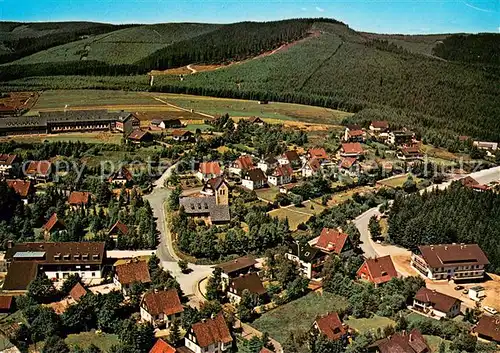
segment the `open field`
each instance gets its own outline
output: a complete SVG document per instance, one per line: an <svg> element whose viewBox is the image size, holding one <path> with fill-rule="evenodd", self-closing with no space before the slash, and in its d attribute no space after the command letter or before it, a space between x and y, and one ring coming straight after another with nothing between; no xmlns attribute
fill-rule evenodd
<svg viewBox="0 0 500 353"><path fill-rule="evenodd" d="M122 136L121 134L117 134L106 132L89 132L85 133L72 133L58 134L36 135L23 135L8 137L4 137L0 138L0 142L5 142L11 140L18 142L24 142L31 143L42 142L46 141L53 142L65 141L91 143L105 143L118 144L121 142Z"/></svg>
<svg viewBox="0 0 500 353"><path fill-rule="evenodd" d="M392 177L378 181L377 184L388 187L393 188L402 187L405 182L408 178L409 174L403 174L398 176ZM414 182L418 184L418 183L422 180L412 175Z"/></svg>
<svg viewBox="0 0 500 353"><path fill-rule="evenodd" d="M300 331L304 332L310 329L312 324L318 315L324 315L331 311L343 310L348 306L345 298L327 293L320 294L313 292L299 299L286 304L264 314L251 324L262 332L268 332L271 337L282 343L288 338L290 332L295 332Z"/></svg>
<svg viewBox="0 0 500 353"><path fill-rule="evenodd" d="M321 206L321 202L318 202L309 200L304 202L303 203L303 207L291 206L289 209L292 211L300 213L307 213L311 215L316 215L322 212L326 207L322 205Z"/></svg>
<svg viewBox="0 0 500 353"><path fill-rule="evenodd" d="M299 224L307 222L312 216L312 214L306 213L300 213L290 209L291 208L281 208L268 212L269 215L273 217L277 217L280 219L288 219L289 224L291 231L296 230Z"/></svg>
<svg viewBox="0 0 500 353"><path fill-rule="evenodd" d="M272 203L280 192L278 187L269 187L267 188L266 188L255 190L256 193L259 198L266 200Z"/></svg>
<svg viewBox="0 0 500 353"><path fill-rule="evenodd" d="M388 318L375 315L370 318L363 318L357 319L351 316L346 322L347 325L362 334L369 332L376 333L378 328L382 329L387 326L395 326L396 324L394 321Z"/></svg>
<svg viewBox="0 0 500 353"><path fill-rule="evenodd" d="M104 352L109 352L111 347L120 343L117 335L104 333L88 332L84 332L77 334L70 334L64 341L70 346L78 346L82 348L87 348L90 344L94 344Z"/></svg>

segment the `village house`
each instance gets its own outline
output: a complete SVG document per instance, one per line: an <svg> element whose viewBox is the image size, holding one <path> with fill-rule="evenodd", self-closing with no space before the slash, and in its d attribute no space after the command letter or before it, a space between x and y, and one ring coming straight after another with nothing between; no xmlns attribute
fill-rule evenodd
<svg viewBox="0 0 500 353"><path fill-rule="evenodd" d="M190 217L204 221L207 225L228 223L231 220L230 215L230 209L228 204L228 200L225 195L219 195L213 196L195 196L179 197L179 205L184 208L185 213ZM225 192L225 189L220 189L221 192ZM223 202L220 204L217 202Z"/></svg>
<svg viewBox="0 0 500 353"><path fill-rule="evenodd" d="M297 264L300 273L304 276L309 279L315 278L320 274L328 255L316 247L313 247L308 244L293 243L289 247L286 253L285 252L285 257Z"/></svg>
<svg viewBox="0 0 500 353"><path fill-rule="evenodd" d="M255 168L245 172L243 177L241 181L242 182L242 186L250 190L253 190L262 188L265 186L267 179L262 170L257 168Z"/></svg>
<svg viewBox="0 0 500 353"><path fill-rule="evenodd" d="M115 274L113 278L114 284L122 291L125 296L127 296L130 289L133 284L137 282L139 283L148 284L152 282L150 276L147 262L145 261L135 258L130 260L123 264L115 265Z"/></svg>
<svg viewBox="0 0 500 353"><path fill-rule="evenodd" d="M24 204L28 204L31 200L34 194L34 189L32 185L32 182L28 180L16 179L7 179L6 181L9 188L13 189L15 193L19 195Z"/></svg>
<svg viewBox="0 0 500 353"><path fill-rule="evenodd" d="M47 241L51 239L52 235L53 235L59 232L66 231L66 227L64 223L58 216L56 213L53 213L46 223L42 226L41 231L45 240Z"/></svg>
<svg viewBox="0 0 500 353"><path fill-rule="evenodd" d="M275 186L279 186L285 184L291 183L293 179L293 170L289 164L284 164L286 165L281 165L275 168L271 174L269 174L267 178L268 184Z"/></svg>
<svg viewBox="0 0 500 353"><path fill-rule="evenodd" d="M286 164L290 164L294 170L295 169L300 168L302 165L302 161L299 156L297 152L298 151L292 150L291 151L287 151L281 155L278 159L278 163L282 165Z"/></svg>
<svg viewBox="0 0 500 353"><path fill-rule="evenodd" d="M31 242L16 244L8 248L5 255L8 271L3 287L4 290L25 290L29 284L36 276L39 272L43 273L50 279L54 281L60 281L65 279L72 275L78 274L82 280L92 280L101 279L106 259L105 242Z"/></svg>
<svg viewBox="0 0 500 353"><path fill-rule="evenodd" d="M348 235L336 229L327 228L323 228L321 233L317 241L314 245L317 248L329 254L334 254L343 257L349 257L354 255L354 247Z"/></svg>
<svg viewBox="0 0 500 353"><path fill-rule="evenodd" d="M147 131L146 131L139 129L135 129L127 136L127 140L135 144L139 144L153 141L153 135Z"/></svg>
<svg viewBox="0 0 500 353"><path fill-rule="evenodd" d="M258 162L257 167L267 174L269 170L273 170L279 165L280 165L277 159L273 156L267 156L266 158L262 159ZM282 165L287 165L287 163L286 163Z"/></svg>
<svg viewBox="0 0 500 353"><path fill-rule="evenodd" d="M423 287L414 295L413 308L425 314L425 315L439 319L444 318L453 318L460 314L461 305L461 301L458 299L430 289Z"/></svg>
<svg viewBox="0 0 500 353"><path fill-rule="evenodd" d="M358 142L355 142L351 143L342 143L341 145L340 152L340 156L343 157L350 157L359 158L364 155L364 151L362 145Z"/></svg>
<svg viewBox="0 0 500 353"><path fill-rule="evenodd" d="M498 317L486 315L482 315L476 325L473 329L473 332L476 333L479 338L484 339L489 341L493 341L500 344L500 320Z"/></svg>
<svg viewBox="0 0 500 353"><path fill-rule="evenodd" d="M359 175L359 164L357 158L353 157L346 157L341 159L339 166L339 172L343 174L352 177Z"/></svg>
<svg viewBox="0 0 500 353"><path fill-rule="evenodd" d="M89 206L91 199L91 194L88 192L72 191L68 198L68 203L73 210L76 210L80 208L86 208Z"/></svg>
<svg viewBox="0 0 500 353"><path fill-rule="evenodd" d="M244 290L250 291L249 293L257 295L263 303L266 299L266 295L267 293L258 275L255 271L247 274L243 274L237 277L230 279L229 285L227 289L227 296L230 302L236 305L240 303Z"/></svg>
<svg viewBox="0 0 500 353"><path fill-rule="evenodd" d="M339 316L337 312L333 312L327 314L323 316L317 317L313 324L311 331L311 335L318 336L322 335L331 341L336 341L340 340L344 343L347 343L348 335L348 327L343 323Z"/></svg>
<svg viewBox="0 0 500 353"><path fill-rule="evenodd" d="M201 162L199 165L198 171L197 171L196 175L198 179L204 182L208 180L209 179L221 176L222 176L221 166L220 168L219 162L214 161L212 162Z"/></svg>
<svg viewBox="0 0 500 353"><path fill-rule="evenodd" d="M192 325L185 335L185 347L189 349L191 352L198 353L220 353L228 350L232 347L233 339L230 333L230 331L222 313L220 313L213 318L203 320ZM183 353L191 353L188 351L183 351L184 347L181 347Z"/></svg>
<svg viewBox="0 0 500 353"><path fill-rule="evenodd" d="M210 179L205 183L204 183L203 187L200 193L207 196L214 196L216 199L216 205L229 205L229 192L230 194L229 183L222 177L218 177Z"/></svg>
<svg viewBox="0 0 500 353"><path fill-rule="evenodd" d="M229 173L231 174L235 174L240 176L244 173L242 172L247 172L255 168L252 158L250 155L241 155L232 163L231 164L229 168Z"/></svg>
<svg viewBox="0 0 500 353"><path fill-rule="evenodd" d="M25 164L23 172L29 179L34 180L38 182L45 182L49 181L52 171L52 163L49 161L30 161L28 165Z"/></svg>
<svg viewBox="0 0 500 353"><path fill-rule="evenodd" d="M231 279L236 278L242 275L248 274L257 271L256 266L257 262L253 257L245 256L214 266L221 269L221 273L222 283L225 290L229 284Z"/></svg>
<svg viewBox="0 0 500 353"><path fill-rule="evenodd" d="M476 244L444 244L442 245L427 245L418 247L418 252L412 254L411 259L411 266L421 274L429 279L438 280L455 280L466 281L484 279L485 267L489 262L486 256L480 247Z"/></svg>
<svg viewBox="0 0 500 353"><path fill-rule="evenodd" d="M110 238L116 241L120 235L121 238L122 237L127 236L129 230L127 225L126 225L119 220L111 227L111 228L108 232L108 236L109 234Z"/></svg>
<svg viewBox="0 0 500 353"><path fill-rule="evenodd" d="M164 339L159 338L153 346L149 352L150 353L178 353L177 349L173 347L163 340Z"/></svg>
<svg viewBox="0 0 500 353"><path fill-rule="evenodd" d="M372 121L369 127L370 132L371 132L375 135L380 135L380 134L388 132L389 128L389 123L386 121Z"/></svg>
<svg viewBox="0 0 500 353"><path fill-rule="evenodd" d="M390 255L376 258L370 258L366 259L362 266L358 269L357 273L357 277L362 280L365 280L373 283L377 286L389 282L393 278L397 278L398 275Z"/></svg>
<svg viewBox="0 0 500 353"><path fill-rule="evenodd" d="M173 130L171 134L172 138L174 141L183 142L188 142L192 140L193 140L193 135L190 131L184 130Z"/></svg>
<svg viewBox="0 0 500 353"><path fill-rule="evenodd" d="M255 117L250 117L248 121L252 124L260 126L263 126L265 124L263 120L259 117L253 116Z"/></svg>
<svg viewBox="0 0 500 353"><path fill-rule="evenodd" d="M118 115L116 119L115 125L115 129L126 134L132 133L131 132L136 129L139 129L140 125L140 121L133 113L129 113L121 111Z"/></svg>
<svg viewBox="0 0 500 353"><path fill-rule="evenodd" d="M314 176L318 173L319 173L321 169L321 165L320 161L314 158L313 158L304 162L303 166L301 170L302 177L307 178Z"/></svg>
<svg viewBox="0 0 500 353"><path fill-rule="evenodd" d="M477 141L476 141L473 141L473 146L477 147L479 149L495 152L498 148L498 143L496 142Z"/></svg>
<svg viewBox="0 0 500 353"><path fill-rule="evenodd" d="M368 353L374 353L430 353L431 350L421 332L416 329L414 329L408 332L395 333L389 337L376 341L368 347Z"/></svg>
<svg viewBox="0 0 500 353"><path fill-rule="evenodd" d="M117 171L110 177L108 181L112 184L117 184L122 185L133 181L133 176L131 172L125 167L120 167L118 171Z"/></svg>
<svg viewBox="0 0 500 353"><path fill-rule="evenodd" d="M180 120L178 119L152 119L150 123L150 127L153 129L161 129L176 128L180 128L183 126Z"/></svg>
<svg viewBox="0 0 500 353"><path fill-rule="evenodd" d="M486 185L481 184L475 179L469 176L466 177L459 180L459 182L464 186L473 190L481 192L489 190L491 188Z"/></svg>
<svg viewBox="0 0 500 353"><path fill-rule="evenodd" d="M397 155L396 153L397 158L401 160L408 161L417 160L422 158L422 154L420 150L420 146L417 144L416 144L409 146L405 146L398 148Z"/></svg>
<svg viewBox="0 0 500 353"><path fill-rule="evenodd" d="M181 303L178 293L176 289L169 289L171 290L151 291L146 293L143 297L140 304L140 315L142 321L150 323L156 327L165 326L168 328L173 320L180 317L184 309Z"/></svg>
<svg viewBox="0 0 500 353"><path fill-rule="evenodd" d="M344 131L343 140L343 141L348 142L364 142L366 138L366 134L364 130L358 125L347 125Z"/></svg>
<svg viewBox="0 0 500 353"><path fill-rule="evenodd" d="M0 154L0 176L5 177L6 177L10 176L14 165L16 164L17 159L17 155L5 154Z"/></svg>
<svg viewBox="0 0 500 353"><path fill-rule="evenodd" d="M330 158L324 148L312 148L308 150L308 159L315 159L319 161L322 165L330 163Z"/></svg>
<svg viewBox="0 0 500 353"><path fill-rule="evenodd" d="M388 134L388 136L387 143L394 146L412 145L416 142L414 133L410 131L393 131Z"/></svg>

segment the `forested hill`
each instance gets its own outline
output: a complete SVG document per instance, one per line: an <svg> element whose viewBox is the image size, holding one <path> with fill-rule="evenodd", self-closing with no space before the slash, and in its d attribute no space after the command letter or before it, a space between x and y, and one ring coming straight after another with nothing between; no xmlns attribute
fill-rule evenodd
<svg viewBox="0 0 500 353"><path fill-rule="evenodd" d="M418 245L456 243L478 243L486 254L490 262L489 271L500 274L500 195L492 192L478 192L462 186L458 181L446 190L422 194L417 193L396 199L390 211L388 235L391 242L412 250L416 249Z"/></svg>

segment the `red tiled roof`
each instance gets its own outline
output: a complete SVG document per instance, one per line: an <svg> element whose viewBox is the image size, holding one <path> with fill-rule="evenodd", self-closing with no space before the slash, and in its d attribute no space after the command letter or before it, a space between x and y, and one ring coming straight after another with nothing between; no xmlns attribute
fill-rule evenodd
<svg viewBox="0 0 500 353"><path fill-rule="evenodd" d="M198 345L203 348L207 347L213 344L217 344L221 342L226 344L233 341L228 327L221 312L215 318L196 323L192 327L192 329L197 341Z"/></svg>
<svg viewBox="0 0 500 353"><path fill-rule="evenodd" d="M175 353L178 351L173 347L171 346L163 340L164 339L159 338L149 352L150 353Z"/></svg>
<svg viewBox="0 0 500 353"><path fill-rule="evenodd" d="M150 315L156 316L162 313L167 316L183 312L183 307L181 303L176 289L171 289L167 291L150 292L145 294L143 298L141 306L145 308Z"/></svg>
<svg viewBox="0 0 500 353"><path fill-rule="evenodd" d="M146 283L150 283L151 281L147 262L135 259L133 259L128 262L124 264L118 265L114 268L119 282L123 285L128 285L134 282Z"/></svg>
<svg viewBox="0 0 500 353"><path fill-rule="evenodd" d="M396 333L390 337L379 340L374 343L369 347L378 347L379 353L426 353L431 351L428 345L421 333L416 329L414 329L408 333Z"/></svg>
<svg viewBox="0 0 500 353"><path fill-rule="evenodd" d="M421 287L415 295L415 299L421 302L428 303L432 304L433 308L444 313L448 313L455 304L461 301L456 298L446 295L435 290L431 290L425 287Z"/></svg>
<svg viewBox="0 0 500 353"><path fill-rule="evenodd" d="M125 224L118 220L112 227L109 231L108 234L111 234L115 232L115 230L119 231L122 235L126 235L128 232L128 228Z"/></svg>
<svg viewBox="0 0 500 353"><path fill-rule="evenodd" d="M293 170L290 164L283 164L285 165L281 165L276 168L274 174L276 176L292 176L293 174Z"/></svg>
<svg viewBox="0 0 500 353"><path fill-rule="evenodd" d="M307 163L311 169L312 170L316 172L317 171L321 169L321 165L319 160L315 158L311 158L313 159L309 159Z"/></svg>
<svg viewBox="0 0 500 353"><path fill-rule="evenodd" d="M382 128L386 129L390 126L389 125L387 121L372 121L371 126L375 128Z"/></svg>
<svg viewBox="0 0 500 353"><path fill-rule="evenodd" d="M148 134L149 136L149 132L139 129L135 129L129 134L128 139L136 141L142 141Z"/></svg>
<svg viewBox="0 0 500 353"><path fill-rule="evenodd" d="M344 157L346 158L342 158L340 166L341 168L345 168L348 169L352 167L357 161L357 159L353 157Z"/></svg>
<svg viewBox="0 0 500 353"><path fill-rule="evenodd" d="M258 352L261 353L275 353L273 352L265 347L264 347Z"/></svg>
<svg viewBox="0 0 500 353"><path fill-rule="evenodd" d="M330 158L329 157L324 148L310 148L308 152L311 158L326 159Z"/></svg>
<svg viewBox="0 0 500 353"><path fill-rule="evenodd" d="M479 334L488 337L496 342L500 342L500 320L496 317L486 315L482 315L477 324L474 331Z"/></svg>
<svg viewBox="0 0 500 353"><path fill-rule="evenodd" d="M79 301L86 293L87 295L87 291L79 282L75 284L75 285L71 290L69 293L70 297L76 301Z"/></svg>
<svg viewBox="0 0 500 353"><path fill-rule="evenodd" d="M254 165L251 156L247 155L242 155L235 160L235 164L237 167L238 168L244 170L249 170L254 168Z"/></svg>
<svg viewBox="0 0 500 353"><path fill-rule="evenodd" d="M69 196L68 199L68 203L71 205L87 205L89 202L90 197L90 193L88 192L73 191Z"/></svg>
<svg viewBox="0 0 500 353"><path fill-rule="evenodd" d="M28 175L38 175L45 176L49 175L51 170L52 164L51 162L46 160L47 161L31 161L26 169L25 173Z"/></svg>
<svg viewBox="0 0 500 353"><path fill-rule="evenodd" d="M213 174L218 175L222 174L219 163L219 162L214 161L216 162L204 162L200 163L199 170L202 174Z"/></svg>
<svg viewBox="0 0 500 353"><path fill-rule="evenodd" d="M341 147L345 154L346 153L354 153L361 154L363 153L363 149L360 143L359 142L356 142L352 143L342 143L342 147Z"/></svg>
<svg viewBox="0 0 500 353"><path fill-rule="evenodd" d="M327 315L316 319L316 324L320 332L326 336L330 340L334 341L340 339L347 332L340 319L337 313L330 313Z"/></svg>
<svg viewBox="0 0 500 353"><path fill-rule="evenodd" d="M266 292L265 288L264 288L260 279L257 273L253 272L253 273L246 274L232 279L230 287L234 289L237 295L241 296L243 291L247 290L251 293L261 295L265 294Z"/></svg>
<svg viewBox="0 0 500 353"><path fill-rule="evenodd" d="M9 166L13 164L17 157L16 155L4 154L0 154L0 165L2 165Z"/></svg>
<svg viewBox="0 0 500 353"><path fill-rule="evenodd" d="M476 244L444 244L442 245L427 245L418 247L422 256L429 266L433 268L446 266L450 266L453 264L459 264L460 266L475 265L487 265L489 262L486 256L480 247Z"/></svg>
<svg viewBox="0 0 500 353"><path fill-rule="evenodd" d="M11 309L13 296L0 296L0 309L5 310L9 310Z"/></svg>
<svg viewBox="0 0 500 353"><path fill-rule="evenodd" d="M287 151L282 155L291 163L295 161L299 162L300 160L300 158L298 154L295 150L291 150L293 151Z"/></svg>
<svg viewBox="0 0 500 353"><path fill-rule="evenodd" d="M53 213L51 217L49 219L42 227L42 229L46 231L51 232L54 227L58 224L63 228L65 228L65 227L64 223L60 220L59 219L56 213Z"/></svg>
<svg viewBox="0 0 500 353"><path fill-rule="evenodd" d="M397 277L397 272L391 258L389 254L387 256L375 258L370 258L366 259L362 267L366 265L370 276L370 281L376 284L384 283L390 281L392 278Z"/></svg>
<svg viewBox="0 0 500 353"><path fill-rule="evenodd" d="M349 238L347 234L339 232L338 230L334 229L327 228L323 228L323 229L317 242L315 245L318 248L323 249L329 252L333 252L340 255L348 238Z"/></svg>
<svg viewBox="0 0 500 353"><path fill-rule="evenodd" d="M362 136L364 135L364 131L362 130L349 130L349 133L348 131L349 136L354 137Z"/></svg>
<svg viewBox="0 0 500 353"><path fill-rule="evenodd" d="M172 136L179 137L185 136L188 135L188 136L193 134L190 131L177 129L172 131Z"/></svg>
<svg viewBox="0 0 500 353"><path fill-rule="evenodd" d="M6 181L8 185L8 187L12 188L18 195L24 198L27 197L32 189L31 186L31 181L26 181L21 179L17 179L13 180L14 179L10 179Z"/></svg>
<svg viewBox="0 0 500 353"><path fill-rule="evenodd" d="M131 172L125 167L121 167L114 175L110 180L111 181L115 179L124 179L128 181L132 181L133 180L133 176Z"/></svg>
<svg viewBox="0 0 500 353"><path fill-rule="evenodd" d="M259 117L254 116L250 118L249 117L249 122L252 123L263 123L264 121Z"/></svg>

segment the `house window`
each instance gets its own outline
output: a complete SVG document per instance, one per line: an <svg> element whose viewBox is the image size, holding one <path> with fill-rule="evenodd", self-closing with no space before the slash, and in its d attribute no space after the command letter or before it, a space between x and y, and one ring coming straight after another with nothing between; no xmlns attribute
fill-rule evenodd
<svg viewBox="0 0 500 353"><path fill-rule="evenodd" d="M91 276L94 277L95 277L95 272L92 272Z"/></svg>

